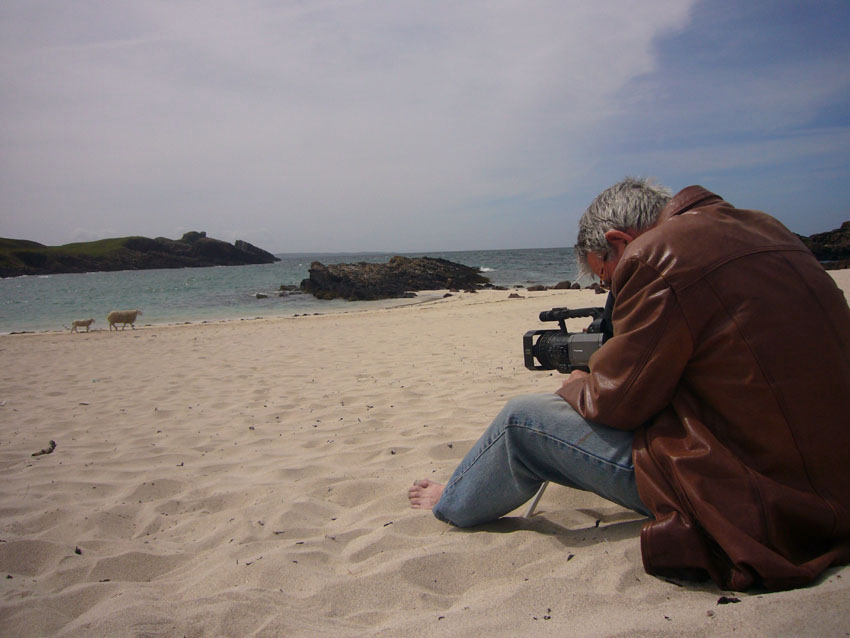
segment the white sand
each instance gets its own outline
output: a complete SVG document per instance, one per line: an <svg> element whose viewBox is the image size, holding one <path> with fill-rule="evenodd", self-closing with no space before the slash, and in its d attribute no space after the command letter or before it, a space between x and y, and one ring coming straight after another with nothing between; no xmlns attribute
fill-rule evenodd
<svg viewBox="0 0 850 638"><path fill-rule="evenodd" d="M640 517L595 496L551 486L534 518L511 517L475 532L451 529L426 512L408 509L406 490L415 477L444 480L509 396L554 390L561 384L558 373L526 371L521 360L521 335L540 326L536 314L551 307L600 305L605 298L586 291L524 292L525 299L509 300L506 292L489 291L393 310L76 334L60 333L0 336L0 593L0 636L704 636L846 636L850 630L850 570L830 569L816 586L782 593L737 594L740 603L717 605L724 592L709 584L681 586L645 575L639 554ZM845 291L850 290L850 270L832 273ZM52 439L58 445L52 454L32 457ZM577 320L568 327L580 330L587 320Z"/></svg>

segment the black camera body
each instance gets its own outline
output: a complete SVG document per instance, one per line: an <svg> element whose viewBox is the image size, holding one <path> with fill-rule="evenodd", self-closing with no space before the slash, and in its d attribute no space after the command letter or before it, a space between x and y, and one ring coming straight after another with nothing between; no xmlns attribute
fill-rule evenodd
<svg viewBox="0 0 850 638"><path fill-rule="evenodd" d="M540 313L539 318L543 322L557 321L560 327L556 330L530 330L523 335L524 364L527 369L534 370L546 370L555 369L562 373L567 373L577 369L587 371L590 358L612 334L611 313L613 299L610 295L605 308L598 307L577 309L555 308ZM588 317L593 319L585 332L573 333L568 332L565 325L565 319Z"/></svg>

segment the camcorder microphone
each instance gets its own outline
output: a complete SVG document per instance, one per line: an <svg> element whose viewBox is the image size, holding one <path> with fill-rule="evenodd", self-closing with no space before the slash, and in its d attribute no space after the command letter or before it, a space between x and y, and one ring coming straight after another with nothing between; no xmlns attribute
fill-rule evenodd
<svg viewBox="0 0 850 638"><path fill-rule="evenodd" d="M560 329L554 330L539 329L527 331L523 337L524 365L531 370L548 370L555 369L562 373L568 373L576 369L588 371L590 358L614 332L611 317L613 305L613 296L609 294L605 307L571 309L563 307L541 312L539 316L540 321L547 322L557 321ZM593 319L585 332L571 333L566 330L565 319L588 317Z"/></svg>

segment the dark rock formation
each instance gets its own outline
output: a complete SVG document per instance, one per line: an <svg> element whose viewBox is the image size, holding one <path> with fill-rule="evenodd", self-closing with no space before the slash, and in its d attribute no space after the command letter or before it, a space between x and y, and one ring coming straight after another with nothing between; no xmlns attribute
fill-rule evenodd
<svg viewBox="0 0 850 638"><path fill-rule="evenodd" d="M385 264L366 263L325 265L319 262L313 262L309 270L309 278L301 281L301 289L320 299L343 298L349 300L371 300L391 298L400 298L413 291L447 289L461 289L472 290L488 282L487 278L481 275L479 269L438 258L409 258L395 255Z"/></svg>
<svg viewBox="0 0 850 638"><path fill-rule="evenodd" d="M234 244L235 250L243 254L251 255L258 259L258 263L272 263L267 261L270 256L273 261L280 261L270 253L251 244L243 240L236 240Z"/></svg>
<svg viewBox="0 0 850 638"><path fill-rule="evenodd" d="M850 268L850 259L842 259L840 260L831 261L827 262L822 262L822 266L823 266L825 270L834 270L845 269Z"/></svg>
<svg viewBox="0 0 850 638"><path fill-rule="evenodd" d="M175 241L163 237L151 238L136 236L54 246L47 246L29 241L6 239L0 239L0 277L23 275L104 271L258 264L271 263L279 260L271 254L248 243L240 240L233 244L207 237L206 233L192 231Z"/></svg>
<svg viewBox="0 0 850 638"><path fill-rule="evenodd" d="M850 221L845 221L839 229L815 234L808 237L798 236L826 269L837 269L850 267Z"/></svg>

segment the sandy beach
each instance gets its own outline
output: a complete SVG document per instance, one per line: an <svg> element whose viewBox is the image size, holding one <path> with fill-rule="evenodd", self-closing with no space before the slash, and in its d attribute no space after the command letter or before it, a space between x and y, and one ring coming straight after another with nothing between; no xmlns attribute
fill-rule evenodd
<svg viewBox="0 0 850 638"><path fill-rule="evenodd" d="M465 293L406 307L324 315L140 328L109 333L100 317L92 333L48 333L0 336L0 636L310 636L850 636L850 569L832 568L812 587L779 593L731 593L708 583L684 585L648 576L642 569L639 544L640 516L590 494L551 485L533 517L524 519L521 511L484 528L462 532L407 504L407 487L418 477L443 481L511 395L557 390L561 374L525 370L520 343L525 330L547 327L536 319L542 309L601 305L605 298L590 291L519 291L522 299L509 299L506 290ZM846 295L850 289L850 270L831 272ZM580 331L588 320L573 320L567 327ZM53 440L56 450L33 457Z"/></svg>

